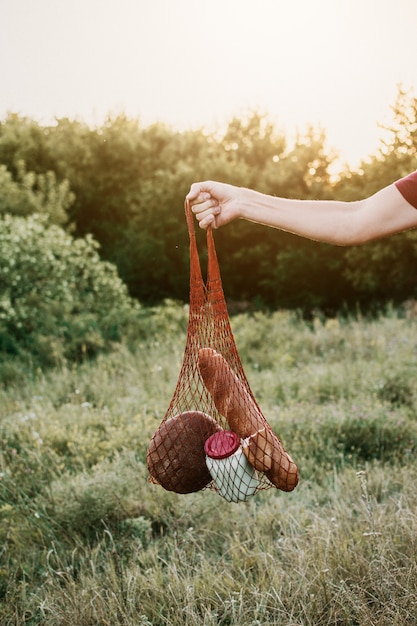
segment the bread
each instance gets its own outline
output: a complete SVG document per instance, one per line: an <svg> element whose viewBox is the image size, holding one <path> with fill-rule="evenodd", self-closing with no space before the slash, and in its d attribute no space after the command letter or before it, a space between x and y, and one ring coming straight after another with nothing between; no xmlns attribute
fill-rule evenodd
<svg viewBox="0 0 417 626"><path fill-rule="evenodd" d="M167 490L182 494L194 492L202 489L210 483L212 478L206 464L204 446L205 441L220 428L216 421L210 416L200 411L187 411L174 416L162 422L154 434L149 445L147 455L147 465L152 481L157 483Z"/></svg>
<svg viewBox="0 0 417 626"><path fill-rule="evenodd" d="M242 440L242 448L250 463L259 471L264 472L273 485L284 491L292 491L298 483L298 468L285 450L280 440L274 433L258 407L246 385L235 374L221 354L210 348L199 349L198 362L200 374L207 389L210 393L217 409L226 419L231 430L235 432Z"/></svg>

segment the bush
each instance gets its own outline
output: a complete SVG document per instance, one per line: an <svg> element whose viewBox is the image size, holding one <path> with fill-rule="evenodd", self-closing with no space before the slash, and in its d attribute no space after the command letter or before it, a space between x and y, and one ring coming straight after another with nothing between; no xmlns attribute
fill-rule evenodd
<svg viewBox="0 0 417 626"><path fill-rule="evenodd" d="M127 289L118 276L114 266L100 260L97 243L89 236L83 239L74 239L58 226L48 224L46 216L34 215L25 218L6 215L0 221L0 361L7 355L25 356L38 365L50 365L94 355L108 346L111 342L120 340L122 327L137 312L138 307L128 295Z"/></svg>

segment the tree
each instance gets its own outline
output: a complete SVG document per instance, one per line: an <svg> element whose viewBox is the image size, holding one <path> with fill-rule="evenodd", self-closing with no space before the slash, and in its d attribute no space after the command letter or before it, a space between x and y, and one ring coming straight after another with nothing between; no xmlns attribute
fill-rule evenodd
<svg viewBox="0 0 417 626"><path fill-rule="evenodd" d="M49 137L51 132L53 132L53 128L42 126L36 122L25 117L21 117L15 114L9 114L6 118L4 122L0 122L0 163L6 165L8 170L12 173L14 179L19 175L19 163L25 163L27 170L36 174L44 174L49 171L56 171L54 158L49 149Z"/></svg>
<svg viewBox="0 0 417 626"><path fill-rule="evenodd" d="M36 213L47 215L50 223L64 225L68 220L68 211L74 200L74 195L70 190L68 180L58 183L54 172L49 171L45 174L36 174L32 172L27 172L24 162L20 160L17 164L17 181L13 180L12 175L7 169L5 165L0 165L0 214L8 214L24 216Z"/></svg>
<svg viewBox="0 0 417 626"><path fill-rule="evenodd" d="M65 213L78 238L91 234L99 242L101 258L116 264L132 295L144 303L154 303L167 298L188 299L188 238L183 208L184 198L193 180L213 179L255 188L271 195L299 198L355 200L371 194L417 167L417 101L401 89L393 109L394 119L377 153L363 161L358 169L342 171L336 182L330 173L334 157L327 149L325 131L311 127L298 136L292 146L265 115L253 111L241 119L234 117L222 134L201 130L178 132L161 123L142 128L138 120L124 116L110 117L99 127L92 128L80 121L61 119L49 127L43 127L30 120L11 115L0 125L0 161L6 168L0 169L0 212L27 215L34 212L48 213L54 223L63 223ZM239 221L216 232L215 236L226 293L234 300L256 300L269 306L320 307L330 311L345 302L353 306L358 298L364 304L379 299L408 297L415 293L407 264L414 261L414 241L410 234L361 248L348 250L306 241L279 231ZM204 233L197 229L204 266ZM395 261L395 277L388 266ZM384 282L386 272L392 277Z"/></svg>

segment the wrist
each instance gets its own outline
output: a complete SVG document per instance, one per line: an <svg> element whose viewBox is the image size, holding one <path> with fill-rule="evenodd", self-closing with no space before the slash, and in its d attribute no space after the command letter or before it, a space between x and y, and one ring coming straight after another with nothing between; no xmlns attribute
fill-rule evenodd
<svg viewBox="0 0 417 626"><path fill-rule="evenodd" d="M243 188L243 187L239 189L238 205L237 207L238 213L238 217L242 219L249 220L253 221L254 217L254 213L256 213L256 208L259 203L260 198L262 194L256 191L249 188Z"/></svg>

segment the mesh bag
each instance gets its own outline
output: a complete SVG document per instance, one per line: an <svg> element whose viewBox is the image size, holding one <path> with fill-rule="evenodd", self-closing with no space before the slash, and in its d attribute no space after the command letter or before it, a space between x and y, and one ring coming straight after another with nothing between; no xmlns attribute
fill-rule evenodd
<svg viewBox="0 0 417 626"><path fill-rule="evenodd" d="M227 501L245 500L259 490L275 486L284 491L291 491L298 483L298 469L263 415L250 389L234 340L226 305L212 231L207 229L207 251L208 257L207 280L203 281L197 246L192 212L186 201L185 209L190 241L190 295L188 327L183 361L176 387L168 409L159 427L154 434L148 447L147 464L151 481L178 493L189 493L208 487L217 490Z"/></svg>

